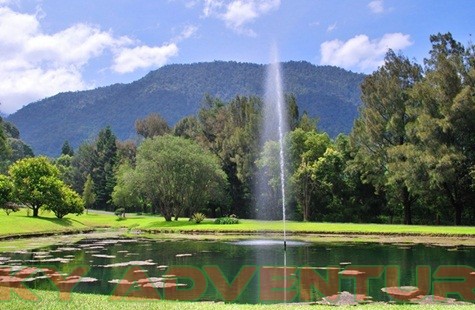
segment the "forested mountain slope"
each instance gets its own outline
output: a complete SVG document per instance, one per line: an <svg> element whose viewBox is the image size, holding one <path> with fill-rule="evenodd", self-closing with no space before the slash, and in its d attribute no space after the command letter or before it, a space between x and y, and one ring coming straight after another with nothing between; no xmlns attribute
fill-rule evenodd
<svg viewBox="0 0 475 310"><path fill-rule="evenodd" d="M36 154L56 155L60 153L63 142L67 140L75 147L85 140L96 136L99 130L109 124L119 139L135 138L134 121L153 112L159 113L172 125L183 117L194 114L200 107L206 93L226 101L238 95L255 95L262 96L265 82L265 65L217 61L208 63L182 64L168 65L151 72L141 79L129 84L118 84L85 91L63 93L29 104L7 118L21 130L23 140L31 146ZM319 117L319 128L334 136L341 132L348 133L352 127L360 101L360 91L359 86L365 75L349 72L340 68L327 66L316 66L306 62L284 62L282 68L285 92L295 94L300 112L307 111L310 116Z"/></svg>

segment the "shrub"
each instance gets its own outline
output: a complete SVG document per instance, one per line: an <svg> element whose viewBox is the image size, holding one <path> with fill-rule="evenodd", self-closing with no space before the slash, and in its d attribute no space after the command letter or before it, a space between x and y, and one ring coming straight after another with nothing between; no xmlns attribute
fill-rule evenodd
<svg viewBox="0 0 475 310"><path fill-rule="evenodd" d="M235 215L234 217L228 216L230 217L225 217L217 218L214 223L217 224L238 224L239 222L239 221Z"/></svg>
<svg viewBox="0 0 475 310"><path fill-rule="evenodd" d="M199 223L203 221L206 217L203 213L200 213L198 212L193 214L192 219L194 222L198 224Z"/></svg>
<svg viewBox="0 0 475 310"><path fill-rule="evenodd" d="M121 218L125 218L125 209L123 208L119 208L115 210L114 214L120 218L123 217Z"/></svg>

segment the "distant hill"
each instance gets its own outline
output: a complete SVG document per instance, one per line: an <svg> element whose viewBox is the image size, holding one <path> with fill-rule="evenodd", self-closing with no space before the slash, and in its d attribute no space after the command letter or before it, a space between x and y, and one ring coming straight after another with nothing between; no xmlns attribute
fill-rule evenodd
<svg viewBox="0 0 475 310"><path fill-rule="evenodd" d="M86 139L94 138L101 128L109 125L120 139L135 138L134 121L156 111L173 126L182 117L195 114L200 107L205 94L209 94L227 101L238 95L263 95L265 71L265 65L218 61L206 63L168 65L151 72L141 79L129 84L117 84L86 91L62 93L27 105L7 118L18 127L22 134L23 140L31 146L36 154L55 156L59 155L63 142L67 139L75 148ZM360 85L365 76L330 66L316 66L306 62L291 62L282 63L285 93L293 93L296 97L300 112L307 111L309 115L320 118L319 128L334 136L341 132L348 133L357 114L357 108L360 103Z"/></svg>

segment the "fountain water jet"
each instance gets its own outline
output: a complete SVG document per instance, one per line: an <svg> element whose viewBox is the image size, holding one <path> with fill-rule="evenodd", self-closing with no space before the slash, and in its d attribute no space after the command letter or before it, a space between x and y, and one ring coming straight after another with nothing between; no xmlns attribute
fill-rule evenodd
<svg viewBox="0 0 475 310"><path fill-rule="evenodd" d="M285 181L286 177L285 172L285 144L284 135L288 131L286 107L283 89L280 65L276 46L274 44L271 54L271 60L266 71L266 78L263 117L263 130L261 136L261 146L264 146L267 141L278 141L278 180L280 187L280 202L282 210L283 236L283 243L284 287L287 287L287 243L286 220L286 190ZM257 209L261 212L267 212L267 214L261 213L257 215L267 219L278 217L277 209L273 207L278 199L270 193L276 194L278 190L270 188L269 183L269 175L266 176L264 171L259 175L258 182L256 189L258 195L257 204ZM287 292L284 288L284 301L287 302ZM274 172L273 178L277 179L276 169Z"/></svg>
<svg viewBox="0 0 475 310"><path fill-rule="evenodd" d="M267 69L266 83L264 105L265 105L263 118L264 122L263 141L274 140L278 140L279 150L279 179L280 183L283 229L283 237L284 251L286 248L287 239L286 232L286 206L285 167L285 143L284 136L288 129L287 121L286 117L285 100L283 93L283 89L280 64L278 60L278 56L277 49L274 44L272 51L272 55L271 62Z"/></svg>

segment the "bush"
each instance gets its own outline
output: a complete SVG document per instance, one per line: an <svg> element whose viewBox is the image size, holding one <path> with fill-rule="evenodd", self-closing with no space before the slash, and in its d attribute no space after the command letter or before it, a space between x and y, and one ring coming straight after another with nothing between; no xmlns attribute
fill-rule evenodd
<svg viewBox="0 0 475 310"><path fill-rule="evenodd" d="M194 222L198 224L199 223L203 221L206 217L203 213L200 213L198 212L193 214L192 219Z"/></svg>
<svg viewBox="0 0 475 310"><path fill-rule="evenodd" d="M230 217L225 217L217 218L214 223L217 224L238 224L239 222L239 221L236 216L228 216Z"/></svg>
<svg viewBox="0 0 475 310"><path fill-rule="evenodd" d="M125 208L119 208L115 210L114 214L120 218L123 217L121 218L125 218Z"/></svg>

